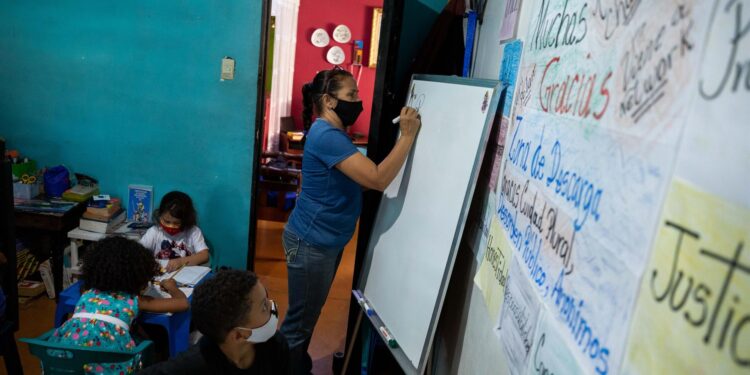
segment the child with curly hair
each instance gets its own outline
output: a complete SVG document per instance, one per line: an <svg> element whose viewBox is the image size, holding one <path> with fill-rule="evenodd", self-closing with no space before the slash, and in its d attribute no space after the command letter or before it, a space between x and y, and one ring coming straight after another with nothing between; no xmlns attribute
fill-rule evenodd
<svg viewBox="0 0 750 375"><path fill-rule="evenodd" d="M191 198L185 193L178 191L171 191L162 198L158 209L154 214L154 221L158 224L150 228L140 240L141 244L153 252L153 256L160 260L164 261L166 270L171 272L183 265L192 266L203 264L209 262L209 251L202 233L197 224L197 214Z"/></svg>
<svg viewBox="0 0 750 375"><path fill-rule="evenodd" d="M83 282L82 293L71 318L55 331L51 341L98 349L129 350L136 347L136 343L130 333L130 326L140 311L161 312L175 312L187 310L189 306L187 298L172 279L162 283L161 288L173 298L158 299L141 295L148 286L150 281L159 271L159 267L151 252L135 241L120 237L110 237L95 243L83 259L82 278ZM131 374L139 369L140 357L132 361L120 363L87 364L83 370L88 374Z"/></svg>

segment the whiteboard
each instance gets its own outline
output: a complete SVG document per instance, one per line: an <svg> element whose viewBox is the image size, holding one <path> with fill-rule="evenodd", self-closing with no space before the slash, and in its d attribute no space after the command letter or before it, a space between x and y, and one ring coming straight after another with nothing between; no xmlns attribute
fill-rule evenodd
<svg viewBox="0 0 750 375"><path fill-rule="evenodd" d="M422 119L422 127L407 161L397 176L384 192L373 228L359 288L377 316L371 317L375 325L384 325L398 343L398 348L392 351L406 372L422 373L429 350L473 191L499 95L499 82L451 77L414 75L408 95L407 104L418 109Z"/></svg>

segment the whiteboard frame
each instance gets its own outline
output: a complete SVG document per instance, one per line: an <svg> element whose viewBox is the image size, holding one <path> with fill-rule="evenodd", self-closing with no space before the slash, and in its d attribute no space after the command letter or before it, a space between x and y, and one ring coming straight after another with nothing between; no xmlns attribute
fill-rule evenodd
<svg viewBox="0 0 750 375"><path fill-rule="evenodd" d="M467 218L468 213L486 148L492 124L496 116L501 95L505 86L497 80L478 79L453 76L447 76L415 74L410 81L409 88L414 81L424 81L472 86L492 89L493 91L482 132L482 140L476 153L458 222L454 234L448 259L438 292L436 304L433 310L428 331L419 361L419 368L414 367L409 359L400 346L393 348L385 344L406 374L423 374L425 370L436 332L438 321L443 305L452 271ZM360 274L357 291L367 300L364 292L372 260L374 244L370 241L367 246L367 251ZM373 314L362 313L370 319L375 331L386 342L378 327L386 327L375 310ZM377 211L371 231L375 229L378 218Z"/></svg>

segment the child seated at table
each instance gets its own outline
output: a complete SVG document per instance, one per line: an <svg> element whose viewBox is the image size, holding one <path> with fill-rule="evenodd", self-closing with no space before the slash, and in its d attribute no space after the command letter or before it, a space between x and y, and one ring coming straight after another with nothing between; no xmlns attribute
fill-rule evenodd
<svg viewBox="0 0 750 375"><path fill-rule="evenodd" d="M141 244L153 252L155 258L166 261L165 270L171 272L183 265L192 266L204 264L209 261L209 252L202 233L197 224L197 215L191 199L187 194L177 191L173 191L166 194L162 199L158 209L154 214L154 220L157 224L149 229L140 240Z"/></svg>
<svg viewBox="0 0 750 375"><path fill-rule="evenodd" d="M130 326L140 311L159 312L175 312L188 310L189 306L186 296L177 286L173 279L161 283L161 289L167 292L173 298L156 298L140 295L145 291L153 277L159 273L159 267L151 252L135 241L120 237L108 237L94 244L84 257L81 277L83 282L82 293L72 317L56 330L50 341L86 347L92 347L98 350L128 350L136 347L136 343L130 332ZM140 358L122 363L87 364L83 370L88 374L110 374L133 373L140 368Z"/></svg>

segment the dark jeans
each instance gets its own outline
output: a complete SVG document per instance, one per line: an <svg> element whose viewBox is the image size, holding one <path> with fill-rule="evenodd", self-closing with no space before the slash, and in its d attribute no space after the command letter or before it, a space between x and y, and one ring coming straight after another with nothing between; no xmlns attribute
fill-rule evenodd
<svg viewBox="0 0 750 375"><path fill-rule="evenodd" d="M309 374L312 368L312 361L307 351L313 331L332 284L337 269L344 249L333 251L315 247L303 240L293 233L285 230L282 238L287 264L288 274L289 308L280 330L287 339L290 350L290 367L293 374Z"/></svg>

